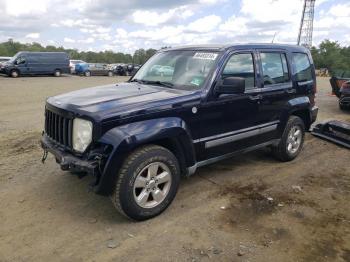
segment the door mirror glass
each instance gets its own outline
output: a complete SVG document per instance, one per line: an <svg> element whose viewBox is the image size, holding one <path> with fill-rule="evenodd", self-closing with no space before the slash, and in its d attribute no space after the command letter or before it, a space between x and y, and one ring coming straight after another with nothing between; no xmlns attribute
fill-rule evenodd
<svg viewBox="0 0 350 262"><path fill-rule="evenodd" d="M226 78L225 78L217 85L215 89L215 93L219 95L222 94L243 94L245 91L245 78L239 77L228 77Z"/></svg>

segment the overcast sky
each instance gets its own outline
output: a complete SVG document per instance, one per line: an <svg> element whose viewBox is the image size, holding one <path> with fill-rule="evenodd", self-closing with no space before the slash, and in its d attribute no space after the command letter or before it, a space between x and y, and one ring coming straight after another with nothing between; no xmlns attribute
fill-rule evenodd
<svg viewBox="0 0 350 262"><path fill-rule="evenodd" d="M0 42L5 41L9 38L23 42L38 42L45 45L53 45L92 51L109 50L132 53L137 48L159 48L163 46L174 46L188 44L223 43L256 42L270 42L276 32L275 42L286 43L295 43L297 36L301 15L303 0L142 0L49 0L0 0ZM326 38L339 41L343 45L350 45L350 0L316 0L313 43L317 45L321 41Z"/></svg>

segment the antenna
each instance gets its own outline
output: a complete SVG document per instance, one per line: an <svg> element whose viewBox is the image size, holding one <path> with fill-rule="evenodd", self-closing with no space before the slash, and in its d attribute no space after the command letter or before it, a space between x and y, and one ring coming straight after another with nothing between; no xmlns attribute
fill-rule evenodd
<svg viewBox="0 0 350 262"><path fill-rule="evenodd" d="M297 43L298 45L302 45L310 49L312 45L313 24L314 16L314 10L315 0L304 0L303 10L301 20L298 37Z"/></svg>
<svg viewBox="0 0 350 262"><path fill-rule="evenodd" d="M275 37L277 33L277 30L274 34L273 38L271 42L272 43L274 43Z"/></svg>

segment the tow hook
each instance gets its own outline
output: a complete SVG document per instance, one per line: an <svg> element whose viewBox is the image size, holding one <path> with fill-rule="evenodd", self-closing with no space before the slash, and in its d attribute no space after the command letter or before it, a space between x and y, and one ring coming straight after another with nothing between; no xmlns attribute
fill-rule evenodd
<svg viewBox="0 0 350 262"><path fill-rule="evenodd" d="M43 149L43 153L41 161L44 165L46 159L47 159L48 154L48 150L47 149Z"/></svg>

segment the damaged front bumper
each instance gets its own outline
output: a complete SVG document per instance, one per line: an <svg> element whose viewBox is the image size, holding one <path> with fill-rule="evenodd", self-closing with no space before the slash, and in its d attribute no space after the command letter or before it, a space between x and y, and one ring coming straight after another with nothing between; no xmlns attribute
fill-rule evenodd
<svg viewBox="0 0 350 262"><path fill-rule="evenodd" d="M350 123L343 122L334 120L333 120L331 121L330 121L318 124L314 127L311 133L314 135L333 142L335 143L343 146L350 149Z"/></svg>
<svg viewBox="0 0 350 262"><path fill-rule="evenodd" d="M41 141L41 146L44 150L43 163L45 159L48 151L55 156L56 161L60 166L62 170L76 172L85 172L94 175L99 171L99 167L101 158L97 156L91 159L77 157L66 151L59 145L51 141L49 137L43 134Z"/></svg>
<svg viewBox="0 0 350 262"><path fill-rule="evenodd" d="M344 96L346 95L342 95L339 99L339 104L342 106L349 107L350 109L350 95Z"/></svg>

